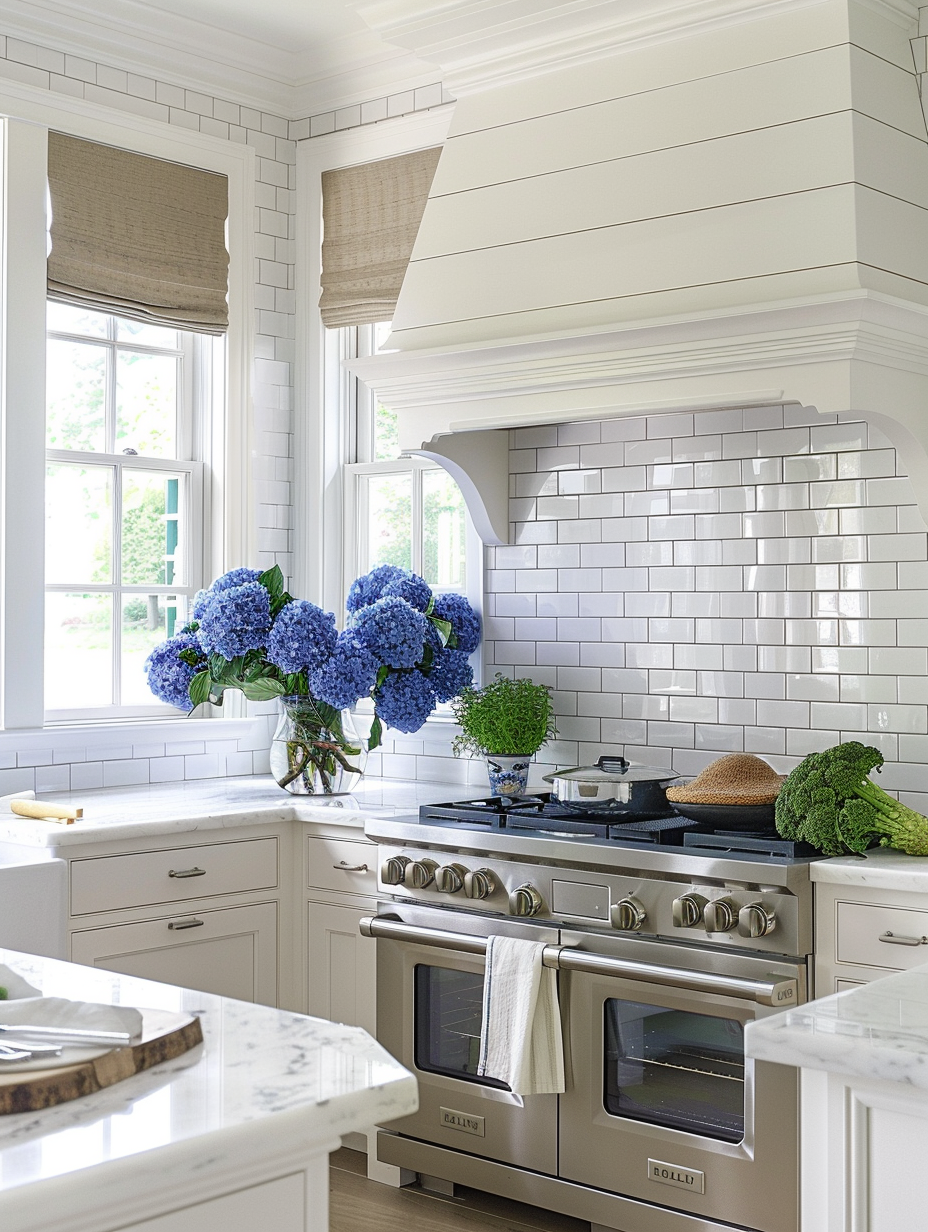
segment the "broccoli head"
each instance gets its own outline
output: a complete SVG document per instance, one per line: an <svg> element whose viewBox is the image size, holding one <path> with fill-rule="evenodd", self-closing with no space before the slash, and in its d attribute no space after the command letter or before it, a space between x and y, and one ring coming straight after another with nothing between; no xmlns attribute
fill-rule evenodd
<svg viewBox="0 0 928 1232"><path fill-rule="evenodd" d="M875 843L896 848L912 855L928 855L928 819L890 796L868 778L870 771L881 767L884 759L877 749L852 741L806 757L785 779L775 806L775 821L778 832L785 837L809 843L828 855L839 855L851 852L862 853Z"/></svg>

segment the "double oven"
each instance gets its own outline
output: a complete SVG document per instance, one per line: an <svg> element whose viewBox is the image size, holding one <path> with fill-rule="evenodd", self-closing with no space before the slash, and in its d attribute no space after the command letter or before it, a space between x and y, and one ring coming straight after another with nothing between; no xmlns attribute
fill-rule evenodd
<svg viewBox="0 0 928 1232"><path fill-rule="evenodd" d="M495 885L491 903L442 899L440 866L408 846L402 859L438 866L432 891L385 885L392 897L361 929L377 939L378 1038L419 1080L420 1104L417 1113L382 1128L377 1157L413 1171L507 1196L626 1232L704 1232L735 1227L764 1232L796 1232L798 1217L798 1076L796 1071L745 1057L745 1025L807 998L807 957L802 954L803 877L793 870L791 890L752 865L738 881L714 862L714 878L596 871L496 860L479 871ZM516 1096L503 1083L477 1076L487 938L494 933L542 942L544 964L556 969L566 1054L567 1090L561 1095ZM755 912L769 925L765 937L686 924L688 908L714 902L757 931ZM536 909L531 918L519 918L519 890L534 889Z"/></svg>

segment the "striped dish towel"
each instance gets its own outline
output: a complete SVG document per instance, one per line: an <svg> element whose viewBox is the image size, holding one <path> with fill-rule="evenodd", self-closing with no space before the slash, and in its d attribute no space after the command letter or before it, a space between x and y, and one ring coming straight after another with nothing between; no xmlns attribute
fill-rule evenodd
<svg viewBox="0 0 928 1232"><path fill-rule="evenodd" d="M478 1075L504 1081L514 1093L522 1095L564 1092L565 1086L563 1046L555 970L542 966L543 943L492 935L488 940Z"/></svg>

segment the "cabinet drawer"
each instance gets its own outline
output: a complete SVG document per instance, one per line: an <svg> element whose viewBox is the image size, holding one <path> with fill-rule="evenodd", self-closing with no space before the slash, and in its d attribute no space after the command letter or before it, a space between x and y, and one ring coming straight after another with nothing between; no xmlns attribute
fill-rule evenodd
<svg viewBox="0 0 928 1232"><path fill-rule="evenodd" d="M839 901L836 905L836 957L839 962L897 970L923 965L928 961L928 943L916 944L905 944L896 939L920 940L928 937L928 911L896 907Z"/></svg>
<svg viewBox="0 0 928 1232"><path fill-rule="evenodd" d="M271 1005L277 1004L277 906L272 902L247 906L231 907L73 932L71 936L71 958L73 962L245 1001L256 1001Z"/></svg>
<svg viewBox="0 0 928 1232"><path fill-rule="evenodd" d="M376 845L365 841L336 839L310 836L307 840L307 886L356 894L373 895L377 892Z"/></svg>
<svg viewBox="0 0 928 1232"><path fill-rule="evenodd" d="M217 895L275 888L278 884L278 843L276 837L75 860L70 865L71 914L76 915L174 902Z"/></svg>

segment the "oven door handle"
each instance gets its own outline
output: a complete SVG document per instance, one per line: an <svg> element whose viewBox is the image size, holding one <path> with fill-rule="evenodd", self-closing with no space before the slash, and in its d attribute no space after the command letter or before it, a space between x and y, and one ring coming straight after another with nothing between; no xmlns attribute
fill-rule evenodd
<svg viewBox="0 0 928 1232"><path fill-rule="evenodd" d="M543 964L554 969L633 979L665 987L739 997L765 1005L785 1008L798 1003L798 982L795 978L773 975L755 979L670 967L614 957L556 945L546 945L543 952ZM471 954L486 955L488 938L406 924L398 916L363 917L359 923L360 932L366 937L389 939Z"/></svg>

